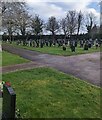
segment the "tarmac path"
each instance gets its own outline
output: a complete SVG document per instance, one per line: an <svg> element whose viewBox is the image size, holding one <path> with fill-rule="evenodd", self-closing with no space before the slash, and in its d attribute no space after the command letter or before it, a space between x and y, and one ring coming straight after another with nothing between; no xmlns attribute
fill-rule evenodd
<svg viewBox="0 0 102 120"><path fill-rule="evenodd" d="M20 65L16 65L4 67L3 66L2 71L3 73L10 72L23 69L28 69L36 67L42 67L46 66L54 68L62 72L69 74L74 75L74 76L86 81L95 85L100 86L102 85L100 81L101 76L100 73L101 69L100 65L100 53L98 52L89 54L85 54L73 56L66 56L68 57L54 55L44 54L34 51L28 50L7 45L3 45L2 47L4 51L5 50L18 55L24 58L31 60L33 62L27 63L25 63Z"/></svg>

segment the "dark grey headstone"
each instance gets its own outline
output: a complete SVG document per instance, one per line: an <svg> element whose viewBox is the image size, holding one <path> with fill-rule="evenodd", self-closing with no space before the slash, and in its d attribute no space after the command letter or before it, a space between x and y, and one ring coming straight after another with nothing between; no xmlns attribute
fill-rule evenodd
<svg viewBox="0 0 102 120"><path fill-rule="evenodd" d="M13 89L12 88L12 87L6 85L6 84L4 85L3 86L3 100L2 113L2 119L5 120L9 120L7 119L14 120L15 118L15 111L16 99L16 95Z"/></svg>

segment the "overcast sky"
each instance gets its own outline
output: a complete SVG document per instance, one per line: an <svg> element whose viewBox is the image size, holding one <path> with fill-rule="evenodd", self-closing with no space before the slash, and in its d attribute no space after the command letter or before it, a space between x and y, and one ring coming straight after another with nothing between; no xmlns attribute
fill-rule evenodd
<svg viewBox="0 0 102 120"><path fill-rule="evenodd" d="M32 15L39 14L40 17L45 21L47 21L49 17L54 16L58 19L60 19L66 16L67 11L69 10L73 10L80 11L80 9L83 13L84 14L88 12L93 12L95 15L97 19L97 22L99 25L100 21L100 7L99 3L101 0L2 0L5 1L11 1L11 2L15 1L19 2L18 1L22 2L23 1L23 2L26 1L29 8L30 12Z"/></svg>
<svg viewBox="0 0 102 120"><path fill-rule="evenodd" d="M54 16L58 18L59 19L63 17L65 17L66 14L68 10L74 10L79 11L80 9L83 13L87 12L91 12L90 11L94 13L99 21L100 15L100 8L99 4L100 0L26 0L26 1L30 8L30 12L33 14L35 13L41 15L39 16L45 20L47 20L50 16Z"/></svg>

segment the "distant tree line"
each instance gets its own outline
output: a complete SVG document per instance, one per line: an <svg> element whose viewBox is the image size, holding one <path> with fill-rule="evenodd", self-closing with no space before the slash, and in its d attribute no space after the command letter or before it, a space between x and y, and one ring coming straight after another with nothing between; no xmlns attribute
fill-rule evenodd
<svg viewBox="0 0 102 120"><path fill-rule="evenodd" d="M51 35L28 35L30 36L26 35L24 36L22 35L12 35L12 39L13 41L20 40L34 40L38 39L51 40L52 41L53 36ZM77 37L77 34L70 36L72 37L68 36L67 35L66 39L70 39L79 40L85 40L83 39L87 40L91 38L89 36L86 32L86 34L79 34ZM56 35L55 38L55 40L60 39L65 39L65 35ZM3 34L2 36L2 40L5 41L9 40L9 35L7 35ZM95 34L97 35L94 35L93 39L95 40L96 39L100 39L100 34Z"/></svg>
<svg viewBox="0 0 102 120"><path fill-rule="evenodd" d="M49 17L46 23L38 14L35 14L33 17L29 12L29 7L28 9L26 3L22 2L14 2L10 3L6 3L2 4L2 32L4 32L3 37L8 37L9 40L12 41L12 36L15 37L16 35L17 39L19 36L20 38L22 37L24 44L26 39L28 37L29 39L29 35L32 39L32 36L36 38L41 38L45 37L44 33L48 31L51 33L51 40L55 42L57 35L60 39L61 36L65 39L72 36L75 37L77 36L77 38L82 38L86 36L86 38L94 38L99 37L99 27L97 24L96 20L96 16L92 13L91 12L86 14L87 15L83 15L81 11L78 12L74 10L69 10L64 18L58 21L56 17L54 16ZM87 30L87 34L81 34L80 36L80 31L82 31L85 29ZM46 37L48 37L47 34ZM62 34L64 35L61 35Z"/></svg>

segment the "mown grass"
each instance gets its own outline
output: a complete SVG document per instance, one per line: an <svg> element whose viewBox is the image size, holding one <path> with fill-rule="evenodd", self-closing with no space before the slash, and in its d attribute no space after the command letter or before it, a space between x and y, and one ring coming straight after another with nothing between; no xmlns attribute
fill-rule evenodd
<svg viewBox="0 0 102 120"><path fill-rule="evenodd" d="M10 81L16 93L17 97L16 107L20 109L20 113L23 118L100 118L100 92L101 88L96 87L79 79L74 77L49 68L35 68L37 69L18 71L18 72L3 74L3 80L6 81Z"/></svg>
<svg viewBox="0 0 102 120"><path fill-rule="evenodd" d="M38 51L38 52L50 54L55 55L59 55L68 56L81 54L85 54L89 53L98 52L100 51L100 46L97 50L95 46L94 46L88 50L89 51L82 49L84 48L80 48L79 44L77 48L76 46L76 52L71 52L71 50L69 46L67 46L67 50L65 51L63 51L62 47L54 46L50 47L44 46L43 48L37 47L39 48L26 46L20 45L16 45L16 44L14 41L12 45L11 43L11 45L22 48L30 50Z"/></svg>
<svg viewBox="0 0 102 120"><path fill-rule="evenodd" d="M2 66L2 52L0 50L0 66Z"/></svg>
<svg viewBox="0 0 102 120"><path fill-rule="evenodd" d="M1 120L2 112L2 98L0 98L0 118Z"/></svg>
<svg viewBox="0 0 102 120"><path fill-rule="evenodd" d="M5 66L19 64L29 62L29 60L23 58L17 55L9 53L9 52L4 51L0 53L0 58L2 58L2 66Z"/></svg>

